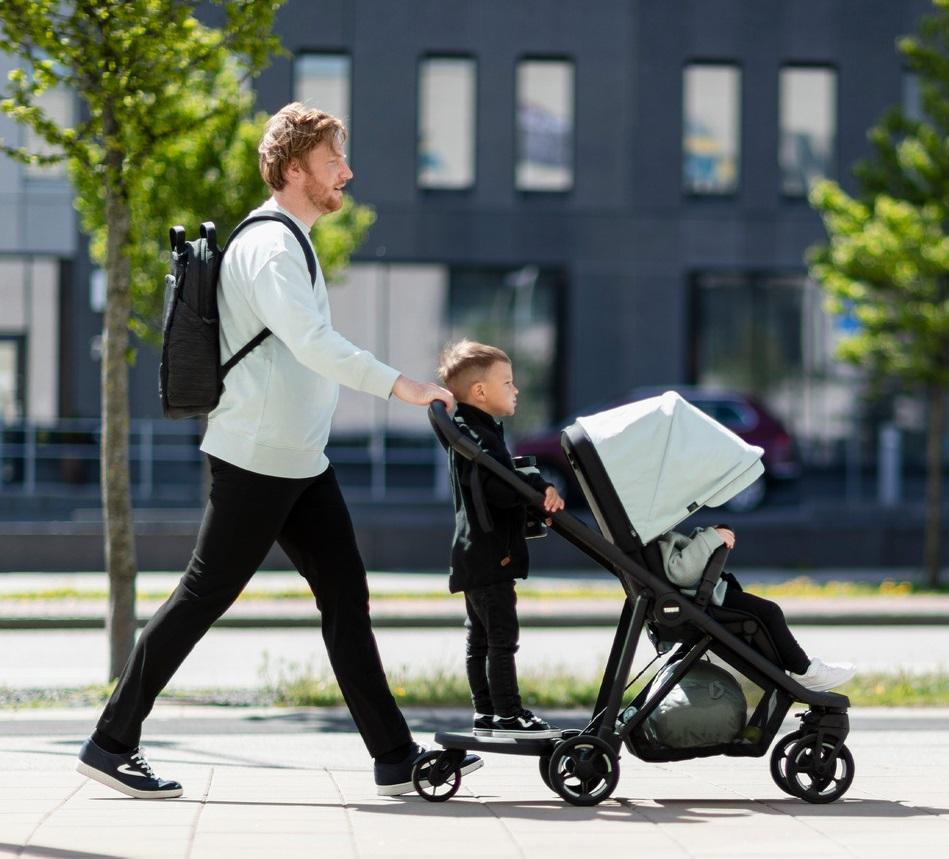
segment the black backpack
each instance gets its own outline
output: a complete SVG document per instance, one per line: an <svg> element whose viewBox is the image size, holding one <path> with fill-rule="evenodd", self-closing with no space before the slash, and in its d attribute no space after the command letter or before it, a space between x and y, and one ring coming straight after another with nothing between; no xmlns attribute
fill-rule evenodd
<svg viewBox="0 0 949 859"><path fill-rule="evenodd" d="M215 225L211 221L201 224L199 240L186 241L184 226L175 226L170 229L172 253L172 273L166 276L163 318L163 342L159 384L163 413L169 418L185 418L206 415L218 405L226 373L272 333L268 328L264 329L222 365L220 353L217 293L221 261L228 248L242 229L255 222L268 220L279 221L289 228L304 250L312 284L315 284L317 263L309 240L291 219L279 212L249 216L235 228L222 251L217 245Z"/></svg>

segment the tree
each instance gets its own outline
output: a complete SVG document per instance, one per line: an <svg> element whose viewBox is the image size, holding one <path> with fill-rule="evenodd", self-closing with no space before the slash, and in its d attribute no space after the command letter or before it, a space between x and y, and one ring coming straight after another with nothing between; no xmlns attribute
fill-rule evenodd
<svg viewBox="0 0 949 859"><path fill-rule="evenodd" d="M101 386L102 436L101 476L106 560L110 584L108 619L111 678L119 674L134 643L136 562L132 523L128 459L128 375L129 327L132 306L133 204L147 194L151 160L202 126L209 129L233 113L233 105L213 88L228 63L236 61L248 76L260 71L280 47L271 33L274 16L283 0L211 0L223 13L220 28L205 27L194 16L198 0L84 0L4 0L0 7L0 49L18 58L23 65L10 74L8 95L0 107L17 121L31 127L55 152L45 156L4 145L3 151L21 161L37 163L67 160L87 222L94 211L103 227L100 245L107 275L107 298L103 322ZM84 112L74 128L62 128L38 105L37 98L52 87L65 87L77 96ZM175 192L165 185L160 193Z"/></svg>
<svg viewBox="0 0 949 859"><path fill-rule="evenodd" d="M890 377L925 390L928 408L925 564L929 585L939 584L944 400L949 381L949 241L946 231L949 214L949 0L933 0L934 14L922 21L917 36L900 38L897 47L918 77L921 95L921 116L909 116L898 108L891 109L869 133L875 156L857 165L854 171L861 189L860 199L849 196L835 182L825 181L815 185L809 198L824 220L830 242L809 251L810 272L826 291L831 312L852 314L860 328L840 344L840 355L846 360L866 367L876 378Z"/></svg>

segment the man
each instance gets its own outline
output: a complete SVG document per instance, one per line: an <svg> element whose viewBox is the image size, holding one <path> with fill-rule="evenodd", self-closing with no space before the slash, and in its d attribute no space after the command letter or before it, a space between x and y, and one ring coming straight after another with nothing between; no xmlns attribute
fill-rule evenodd
<svg viewBox="0 0 949 859"><path fill-rule="evenodd" d="M324 452L340 384L384 398L391 396L422 407L437 398L453 405L452 394L437 385L411 380L346 340L332 328L326 287L318 265L315 286L311 281L304 249L286 224L270 220L249 224L236 238L223 258L219 288L222 358L226 360L266 327L273 333L230 370L219 404L211 414L201 449L211 458L211 492L192 559L179 585L143 631L94 732L80 750L78 771L127 795L142 798L180 797L182 785L156 776L139 748L142 725L156 698L193 647L239 595L276 540L312 589L322 617L323 638L342 693L374 763L375 780L380 795L398 795L412 790L411 768L424 749L415 743L389 689L370 624L367 581L346 505ZM341 148L346 131L338 118L293 102L269 119L259 150L261 174L273 195L257 212L280 212L289 217L306 237L318 217L341 208L343 189L353 175ZM469 773L483 764L478 756L468 755L461 770Z"/></svg>

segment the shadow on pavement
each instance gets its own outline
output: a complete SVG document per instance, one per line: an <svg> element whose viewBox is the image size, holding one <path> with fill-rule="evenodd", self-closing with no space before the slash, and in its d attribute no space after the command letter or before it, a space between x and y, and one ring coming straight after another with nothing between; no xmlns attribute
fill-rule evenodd
<svg viewBox="0 0 949 859"><path fill-rule="evenodd" d="M46 847L39 845L28 845L12 844L0 842L0 854L9 854L21 857L46 857L46 859L123 859L121 855L91 852L60 848Z"/></svg>

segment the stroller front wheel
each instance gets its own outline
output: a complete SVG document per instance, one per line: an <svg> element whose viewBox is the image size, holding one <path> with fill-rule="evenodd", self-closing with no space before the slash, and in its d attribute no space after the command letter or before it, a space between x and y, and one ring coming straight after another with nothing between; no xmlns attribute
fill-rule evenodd
<svg viewBox="0 0 949 859"><path fill-rule="evenodd" d="M825 735L818 747L818 735L810 733L793 746L788 756L786 774L794 788L796 795L808 802L820 804L832 802L844 795L853 781L855 769L852 755L846 745L842 744L835 754L836 741L833 736Z"/></svg>
<svg viewBox="0 0 949 859"><path fill-rule="evenodd" d="M579 806L590 806L598 804L610 796L618 783L619 773L619 759L617 753L603 740L593 735L579 735L565 740L557 745L551 754L548 773L549 786L568 803Z"/></svg>

